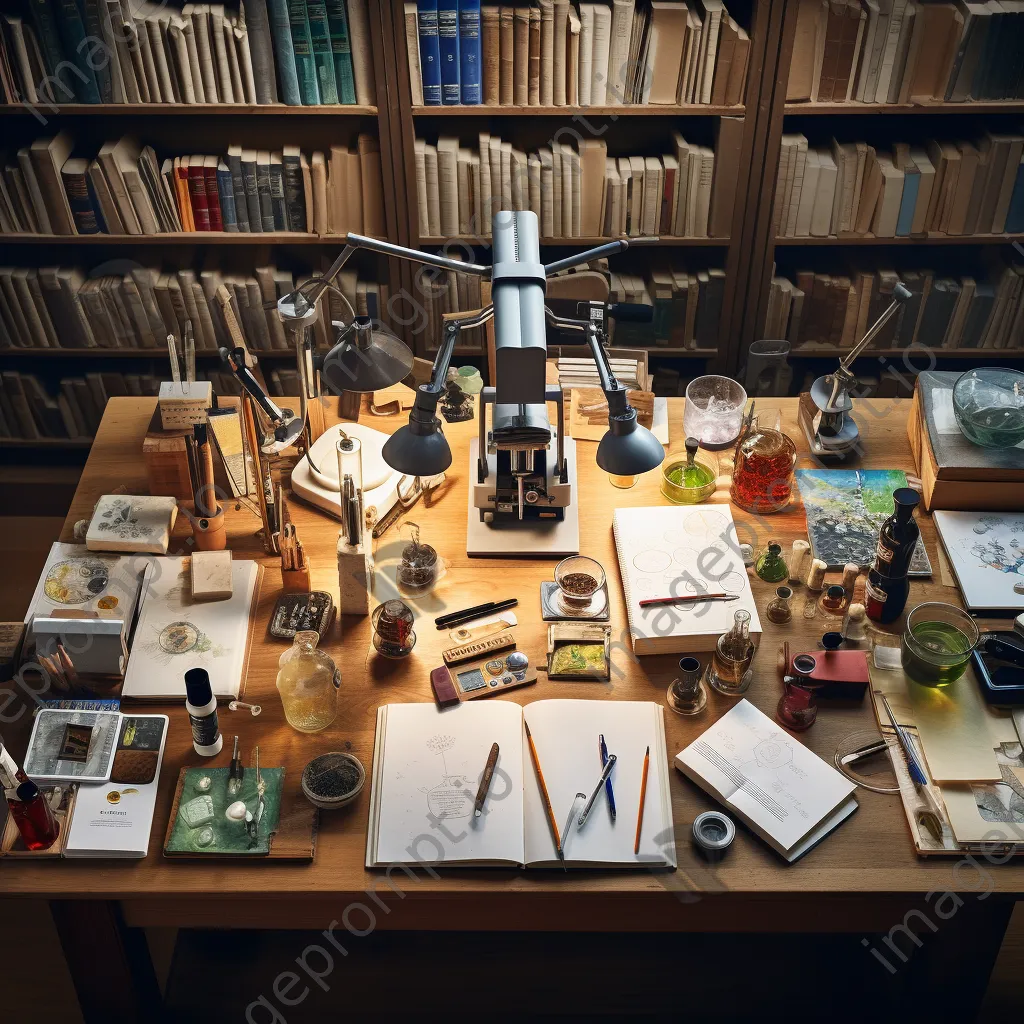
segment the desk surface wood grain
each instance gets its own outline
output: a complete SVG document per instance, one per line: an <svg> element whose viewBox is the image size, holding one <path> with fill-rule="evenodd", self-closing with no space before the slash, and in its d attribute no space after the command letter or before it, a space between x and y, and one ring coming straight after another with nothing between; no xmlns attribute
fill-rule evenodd
<svg viewBox="0 0 1024 1024"><path fill-rule="evenodd" d="M371 768L376 708L384 702L430 702L429 673L450 637L432 625L436 615L491 599L517 597L519 645L540 661L545 651L545 627L540 618L539 583L552 577L552 562L468 559L465 552L469 440L474 423L445 426L455 456L444 495L427 510L420 503L404 518L414 520L446 561L447 573L433 593L415 604L419 642L410 660L396 664L373 655L368 619L343 619L322 642L342 671L340 712L334 726L316 736L298 734L285 723L274 683L282 644L267 638L266 627L280 580L274 559L266 557L256 536L259 521L244 510L228 510L229 543L236 557L257 557L267 565L247 682L246 698L263 706L261 717L221 710L225 751L209 763L194 755L184 708L167 705L171 726L148 858L138 862L0 863L0 884L7 893L121 899L137 909L137 923L263 921L271 897L279 921L319 921L317 906L353 898L381 879L363 868L369 785L354 805L340 812L322 812L315 860L308 864L221 864L164 860L160 849L175 780L182 765L228 763L231 735L238 733L244 753L259 743L262 762L297 774L312 757L327 750L350 750ZM625 925L638 906L678 915L684 908L676 896L696 892L770 903L774 899L839 899L848 907L868 893L877 897L983 887L969 872L954 872L955 858L920 860L914 854L898 797L859 791L860 810L802 861L790 867L743 829L725 861L709 868L688 842L689 824L713 802L674 769L670 774L679 858L677 873L583 871L569 872L440 869L436 878L419 871L414 882L399 873L406 915L396 928L422 917L428 927L451 927L497 913L509 928L531 921L529 907L544 908L537 920L556 927L560 914L585 915L587 905L602 906L597 926ZM612 508L661 504L658 473L646 474L632 490L615 490L595 464L596 444L581 441L578 461L581 552L598 558L609 574L614 674L609 684L541 682L506 697L521 702L561 697L663 701L678 660L670 655L635 659L628 648L622 590L611 530ZM130 494L147 492L140 448L155 400L118 398L109 403L62 535L70 541L73 522L88 516L97 497L124 482ZM801 618L803 595L798 592L791 626L775 626L762 616L764 631L748 698L772 717L780 692L775 660L780 642L788 638L795 650L809 649L836 620ZM864 467L914 470L905 430L909 401L859 402L859 420L865 439ZM293 499L292 515L311 561L313 587L337 593L336 522ZM856 731L877 731L869 704L854 708L824 709L802 740L830 763L839 740ZM788 551L792 539L806 535L803 508L797 502L781 513L757 519L733 507L741 539L758 544L777 537ZM667 750L673 755L729 708L731 701L711 693L707 711L693 720L666 712ZM959 599L938 574L937 538L929 517L921 516L922 533L937 575L913 584L911 602ZM780 408L785 427L798 442L801 467L813 466L795 421L796 399L757 400L760 413ZM392 577L403 544L394 527L377 543L377 566ZM1006 893L1024 891L1024 866L988 867L995 888ZM682 399L670 401L671 442L682 446ZM405 416L364 417L388 434L406 422ZM775 588L754 578L753 591L762 610ZM174 540L185 550L185 517L180 517ZM414 911L415 897L426 898L428 910ZM728 501L728 492L720 489L713 500Z"/></svg>

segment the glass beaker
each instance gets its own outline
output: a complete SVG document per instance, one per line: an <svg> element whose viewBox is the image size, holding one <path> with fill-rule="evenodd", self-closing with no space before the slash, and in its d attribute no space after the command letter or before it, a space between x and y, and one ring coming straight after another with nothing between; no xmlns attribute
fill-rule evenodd
<svg viewBox="0 0 1024 1024"><path fill-rule="evenodd" d="M761 427L755 417L748 434L738 443L730 497L741 509L756 513L770 513L784 509L791 500L797 454L796 445L790 437L775 427Z"/></svg>

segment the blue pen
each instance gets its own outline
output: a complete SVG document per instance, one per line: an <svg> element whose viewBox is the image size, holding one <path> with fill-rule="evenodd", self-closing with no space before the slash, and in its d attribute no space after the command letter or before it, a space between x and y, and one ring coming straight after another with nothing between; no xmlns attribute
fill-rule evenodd
<svg viewBox="0 0 1024 1024"><path fill-rule="evenodd" d="M610 815L613 822L616 817L616 811L612 783L609 776L605 781L605 786ZM603 768L608 760L608 752L603 733L599 737L599 748Z"/></svg>

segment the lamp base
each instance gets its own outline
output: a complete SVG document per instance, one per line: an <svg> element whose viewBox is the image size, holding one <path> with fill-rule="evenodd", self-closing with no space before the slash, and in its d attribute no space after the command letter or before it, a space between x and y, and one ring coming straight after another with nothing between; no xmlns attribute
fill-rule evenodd
<svg viewBox="0 0 1024 1024"><path fill-rule="evenodd" d="M487 491L488 483L492 494L497 476L497 461L495 455L488 455L489 476L483 485L470 484L468 500L467 555L471 557L515 558L519 557L556 559L579 553L579 517L575 499L577 494L576 445L572 438L566 437L564 441L568 483L560 486L567 488L570 499L562 509L563 517L559 520L529 520L486 523L481 518L482 508L475 503L477 490ZM477 474L478 439L474 438L470 441L469 464L469 479L475 482Z"/></svg>

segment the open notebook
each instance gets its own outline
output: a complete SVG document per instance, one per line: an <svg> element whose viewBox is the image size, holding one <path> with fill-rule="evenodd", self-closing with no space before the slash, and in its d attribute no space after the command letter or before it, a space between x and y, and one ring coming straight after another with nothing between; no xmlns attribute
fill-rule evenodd
<svg viewBox="0 0 1024 1024"><path fill-rule="evenodd" d="M567 867L676 867L663 709L655 703L587 700L545 700L523 707L508 701L467 702L442 711L433 704L391 704L378 709L366 858L367 867L419 863L486 866L521 865L532 867L560 866L525 734L524 720L529 724L561 834L578 791L590 795L602 773L598 736L604 735L608 752L618 757L611 775L617 814L613 821L603 790L582 828L563 839ZM474 797L493 742L499 743L499 758L482 817L473 815ZM650 746L650 764L639 853L633 854L645 750Z"/></svg>

